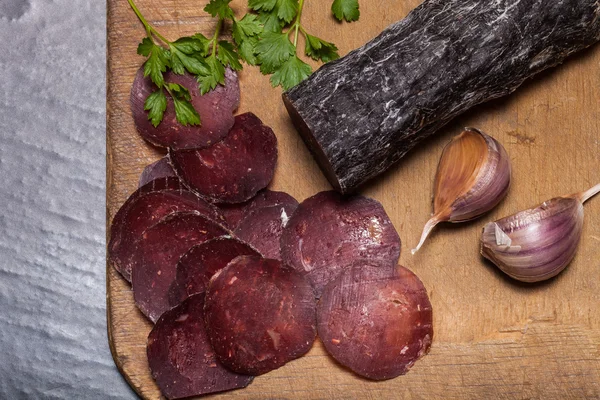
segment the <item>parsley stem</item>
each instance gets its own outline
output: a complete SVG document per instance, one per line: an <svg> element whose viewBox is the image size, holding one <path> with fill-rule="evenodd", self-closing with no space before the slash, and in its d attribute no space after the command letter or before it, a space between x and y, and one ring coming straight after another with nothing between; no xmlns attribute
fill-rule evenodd
<svg viewBox="0 0 600 400"><path fill-rule="evenodd" d="M304 4L304 0L300 0L299 2L298 13L295 21L293 26L295 30L294 37L294 47L297 47L298 38L299 34L299 29L301 28L300 23L300 21L303 9Z"/></svg>
<svg viewBox="0 0 600 400"><path fill-rule="evenodd" d="M128 2L130 6L133 10L136 15L142 23L144 26L148 35L149 37L151 32L154 34L162 41L167 45L171 43L154 28L148 22L143 16L132 0L128 0Z"/></svg>
<svg viewBox="0 0 600 400"><path fill-rule="evenodd" d="M217 25L215 29L215 32L212 39L213 45L213 49L212 54L216 56L217 46L218 39L220 32L221 28L223 24L224 19L223 18L219 18Z"/></svg>

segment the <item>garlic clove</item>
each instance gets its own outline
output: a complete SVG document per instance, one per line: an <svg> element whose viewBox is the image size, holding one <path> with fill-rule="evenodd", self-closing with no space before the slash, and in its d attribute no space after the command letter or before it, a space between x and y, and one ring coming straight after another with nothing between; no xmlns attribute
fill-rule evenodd
<svg viewBox="0 0 600 400"><path fill-rule="evenodd" d="M492 262L501 270L513 278L525 282L536 282L548 279L560 273L574 258L582 234L584 210L582 204L600 191L600 184L587 191L571 195L551 199L534 208L519 212L513 215L485 225L481 239L481 254Z"/></svg>
<svg viewBox="0 0 600 400"><path fill-rule="evenodd" d="M493 209L506 195L510 186L511 172L510 160L503 146L492 137L474 128L466 128L463 132L455 137L447 144L442 153L436 174L434 188L433 216L425 225L419 244L412 251L413 255L419 250L434 227L441 222L462 222L474 219Z"/></svg>

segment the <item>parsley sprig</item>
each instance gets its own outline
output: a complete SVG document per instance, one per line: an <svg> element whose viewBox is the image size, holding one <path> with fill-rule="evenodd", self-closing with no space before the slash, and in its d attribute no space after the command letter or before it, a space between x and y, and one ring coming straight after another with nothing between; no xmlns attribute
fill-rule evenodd
<svg viewBox="0 0 600 400"><path fill-rule="evenodd" d="M339 58L338 49L334 44L308 33L301 21L305 0L248 0L248 7L255 13L248 13L238 20L229 4L233 0L210 0L203 10L218 20L214 33L210 39L200 33L170 41L154 28L143 16L132 0L127 1L145 28L146 36L138 46L137 53L147 58L144 64L144 76L149 77L158 89L147 97L144 107L148 112L148 118L155 127L162 121L167 104L166 93L172 97L178 122L183 125L201 125L201 119L191 102L190 90L181 85L165 82L164 74L168 71L181 75L187 72L196 77L201 95L224 83L226 66L236 71L242 69L242 61L250 65L258 65L262 74L269 75L272 86L281 86L285 91L308 77L312 72L312 67L299 57L298 40L301 34L305 40L304 54L316 61L328 62ZM330 10L339 21L356 21L360 16L358 0L334 0ZM232 41L221 40L220 36L227 21L231 26Z"/></svg>
<svg viewBox="0 0 600 400"><path fill-rule="evenodd" d="M235 71L242 69L241 61L254 65L256 61L253 50L257 40L257 36L263 29L254 15L248 14L241 19L236 18L232 9L228 4L233 0L211 0L203 10L212 16L219 18L215 32L212 38L208 39L199 33L193 36L207 45L206 60L212 74L199 79L202 94L214 89L216 85L224 83L224 68L228 66ZM231 21L233 42L218 39L226 20Z"/></svg>
<svg viewBox="0 0 600 400"><path fill-rule="evenodd" d="M356 21L359 19L360 15L358 0L334 0L331 8L332 12L336 18L340 21L345 20L348 22Z"/></svg>
<svg viewBox="0 0 600 400"><path fill-rule="evenodd" d="M249 0L249 7L257 13L259 21L263 23L263 32L259 35L260 39L256 46L257 62L262 73L266 75L271 75L270 79L272 86L282 86L285 91L308 77L312 72L312 68L298 56L298 40L300 35L304 35L305 43L304 54L317 61L327 62L339 58L338 49L333 43L324 40L314 35L309 34L301 22L305 0Z"/></svg>
<svg viewBox="0 0 600 400"><path fill-rule="evenodd" d="M158 88L155 92L151 93L145 101L144 107L148 112L148 118L155 127L162 121L167 103L166 92L173 98L177 121L183 125L201 125L200 116L191 103L191 95L189 89L177 84L165 83L164 74L169 70L176 74L183 75L186 71L196 77L201 94L207 93L219 84L224 84L226 66L236 70L242 70L241 59L251 63L247 48L261 28L253 16L237 20L229 6L230 0L211 0L203 10L212 16L219 18L213 35L210 39L200 33L170 41L153 27L145 18L132 0L128 0L129 4L146 29L146 36L138 46L137 53L148 58L144 64L144 76L149 77ZM236 36L236 45L228 41L219 39L224 23L228 19L232 20ZM237 48L246 50L239 53ZM252 50L249 55L253 56Z"/></svg>

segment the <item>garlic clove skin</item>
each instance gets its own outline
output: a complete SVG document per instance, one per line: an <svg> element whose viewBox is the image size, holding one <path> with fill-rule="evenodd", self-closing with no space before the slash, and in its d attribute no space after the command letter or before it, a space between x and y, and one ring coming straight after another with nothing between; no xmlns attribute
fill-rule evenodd
<svg viewBox="0 0 600 400"><path fill-rule="evenodd" d="M505 273L515 279L524 282L539 282L555 276L565 269L574 257L582 234L584 210L580 198L567 196L552 199L535 208L523 211L513 215L485 225L481 239L481 254L492 262Z"/></svg>
<svg viewBox="0 0 600 400"><path fill-rule="evenodd" d="M429 234L438 223L447 221L455 223L468 221L477 218L491 210L499 204L507 194L510 186L511 176L511 167L509 157L504 147L492 137L475 128L465 128L463 132L455 137L445 147L439 162L434 185L433 217L426 223L419 243L416 248L412 250L412 254L416 253L424 243Z"/></svg>
<svg viewBox="0 0 600 400"><path fill-rule="evenodd" d="M600 192L600 183L586 191L566 196L558 197L545 202L539 206L487 224L484 228L481 240L481 254L509 276L524 282L539 282L555 276L565 269L574 257L581 238L584 218L583 204Z"/></svg>
<svg viewBox="0 0 600 400"><path fill-rule="evenodd" d="M511 181L511 166L509 157L504 147L495 139L479 131L476 131L485 139L488 151L487 157L481 165L476 178L471 187L467 192L460 196L449 206L450 212L448 219L449 222L458 223L475 219L490 211L498 205L506 196L509 190ZM438 212L442 212L444 208L441 206ZM435 210L433 214L438 214Z"/></svg>

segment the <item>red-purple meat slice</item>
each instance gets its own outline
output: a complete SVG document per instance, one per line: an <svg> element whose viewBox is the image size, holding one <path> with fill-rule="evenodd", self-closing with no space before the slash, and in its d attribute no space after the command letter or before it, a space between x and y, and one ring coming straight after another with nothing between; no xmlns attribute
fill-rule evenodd
<svg viewBox="0 0 600 400"><path fill-rule="evenodd" d="M154 180L160 178L175 177L176 175L169 163L168 157L165 156L157 161L145 167L140 177L139 182L139 188Z"/></svg>
<svg viewBox="0 0 600 400"><path fill-rule="evenodd" d="M134 262L132 270L132 284L135 302L139 308L151 321L155 322L163 312L170 308L168 294L170 286L175 279L177 264L182 255L186 253L191 247L227 233L223 227L195 211L173 213L164 217L161 221L144 231L141 237L134 245Z"/></svg>
<svg viewBox="0 0 600 400"><path fill-rule="evenodd" d="M280 260L280 240L282 232L290 217L298 206L296 205L277 205L275 206L265 207L256 209L244 218L235 230L234 233L237 237L255 247L266 257Z"/></svg>
<svg viewBox="0 0 600 400"><path fill-rule="evenodd" d="M375 380L390 379L406 373L416 361L429 351L433 335L432 320L432 308L425 288L417 276L407 269L400 266L396 268L376 266L360 263L344 271L334 280L327 285L318 305L318 333L328 352L339 362L361 376Z"/></svg>
<svg viewBox="0 0 600 400"><path fill-rule="evenodd" d="M157 179L145 185L132 194L119 210L113 219L111 226L108 250L109 257L116 270L121 273L126 280L131 281L131 270L133 262L133 245L145 230L156 223L165 216L171 213L181 211L196 211L217 222L224 224L224 219L217 208L212 205L185 188L178 178L171 177Z"/></svg>
<svg viewBox="0 0 600 400"><path fill-rule="evenodd" d="M242 256L235 259L211 279L206 295L205 313L207 332L218 359L227 367L236 372L251 375L260 375L280 367L286 363L303 355L312 347L316 334L315 299L309 283L295 270L283 265L277 260L264 259L256 256Z"/></svg>
<svg viewBox="0 0 600 400"><path fill-rule="evenodd" d="M171 288L170 301L172 306L179 304L182 300L196 293L204 293L212 276L218 271L225 267L231 261L237 257L243 255L249 255L262 256L259 252L248 244L230 236L224 236L209 240L199 245L194 246L180 258L177 267L176 279Z"/></svg>
<svg viewBox="0 0 600 400"><path fill-rule="evenodd" d="M157 88L148 77L143 77L143 66L138 71L131 90L131 108L136 128L142 137L157 146L164 147L171 147L177 149L207 147L219 141L226 136L234 123L233 112L238 108L240 97L239 85L237 74L231 70L226 68L225 79L225 85L219 85L214 89L204 95L200 95L198 82L193 76L187 73L180 75L169 72L164 74L166 83L175 83L183 86L189 90L192 98L192 104L201 117L201 126L191 125L184 126L177 122L173 101L167 92L167 105L162 122L155 128L148 119L148 112L144 110L144 103L149 94L157 90Z"/></svg>
<svg viewBox="0 0 600 400"><path fill-rule="evenodd" d="M160 318L148 336L147 349L148 362L152 375L164 396L169 399L178 399L246 387L252 381L253 377L234 373L222 366L218 361L207 337L204 322L204 295L196 295L189 298L178 306L165 312Z"/></svg>
<svg viewBox="0 0 600 400"><path fill-rule="evenodd" d="M281 239L281 255L283 262L293 267L306 276L315 289L315 295L319 297L325 285L356 260L364 259L385 266L395 266L399 260L401 242L397 232L381 204L375 200L359 196L343 197L336 192L328 191L319 193L302 202L290 219L283 232Z"/></svg>
<svg viewBox="0 0 600 400"><path fill-rule="evenodd" d="M264 189L257 193L258 194L245 203L235 204L222 204L218 206L224 216L230 229L235 229L242 220L249 214L257 209L267 207L280 205L285 206L290 206L296 208L298 205L298 201L290 195L284 192L272 191L268 189Z"/></svg>
<svg viewBox="0 0 600 400"><path fill-rule="evenodd" d="M249 200L260 190L266 187L273 178L277 157L277 140L271 128L263 125L259 118L250 113L235 116L235 124L227 136L220 142L206 149L184 150L169 151L171 163L178 176L193 190L197 191L201 195L220 203L239 203Z"/></svg>

